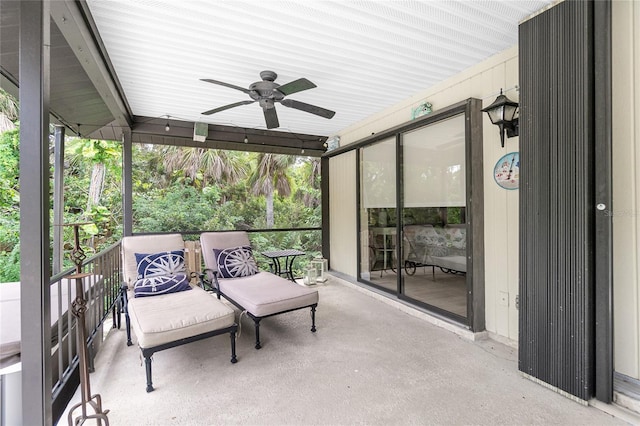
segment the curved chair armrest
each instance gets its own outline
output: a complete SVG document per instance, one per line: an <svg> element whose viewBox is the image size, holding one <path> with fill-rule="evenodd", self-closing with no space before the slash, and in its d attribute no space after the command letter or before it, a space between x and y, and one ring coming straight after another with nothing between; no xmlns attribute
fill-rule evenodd
<svg viewBox="0 0 640 426"><path fill-rule="evenodd" d="M201 285L202 289L215 291L219 299L220 297L220 293L218 279L217 280L218 271L213 270L206 267L199 275ZM210 272L214 280L209 280Z"/></svg>

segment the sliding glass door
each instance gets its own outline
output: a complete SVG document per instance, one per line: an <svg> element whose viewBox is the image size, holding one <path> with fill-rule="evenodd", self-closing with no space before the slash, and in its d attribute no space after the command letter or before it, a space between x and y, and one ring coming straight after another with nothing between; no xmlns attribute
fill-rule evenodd
<svg viewBox="0 0 640 426"><path fill-rule="evenodd" d="M466 160L465 115L461 114L403 134L401 140L402 188L402 203L401 228L402 259L400 271L402 280L401 295L463 318L467 316L467 284L466 279L467 263L466 190Z"/></svg>
<svg viewBox="0 0 640 426"><path fill-rule="evenodd" d="M420 127L415 126L359 148L360 209L359 213L360 257L359 279L367 284L406 300L468 324L469 302L472 288L467 278L469 251L467 188L468 183L467 166L468 141L465 112L461 111Z"/></svg>
<svg viewBox="0 0 640 426"><path fill-rule="evenodd" d="M395 292L397 288L396 267L397 228L396 211L396 138L392 137L363 148L360 153L361 160L360 165L360 249L361 254L360 271L360 277L390 291Z"/></svg>

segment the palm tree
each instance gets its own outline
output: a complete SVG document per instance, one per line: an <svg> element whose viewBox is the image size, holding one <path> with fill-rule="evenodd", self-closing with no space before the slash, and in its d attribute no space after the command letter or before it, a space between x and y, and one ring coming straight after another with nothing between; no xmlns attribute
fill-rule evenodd
<svg viewBox="0 0 640 426"><path fill-rule="evenodd" d="M14 130L16 127L14 123L19 117L19 109L17 100L12 96L5 91L0 88L0 133L10 130Z"/></svg>
<svg viewBox="0 0 640 426"><path fill-rule="evenodd" d="M196 181L202 178L202 185L205 187L210 179L216 182L226 182L229 184L235 184L245 177L247 173L246 165L241 156L232 151L210 149L190 147L185 148L175 147L169 147L165 150L164 157L164 162L167 172L171 173L177 170L183 170L185 175Z"/></svg>
<svg viewBox="0 0 640 426"><path fill-rule="evenodd" d="M320 191L321 169L321 162L319 158L311 158L308 163L309 171L308 182L307 182L312 191L307 191L303 194L302 199L303 204L307 207L313 208L319 205L320 201L318 195Z"/></svg>
<svg viewBox="0 0 640 426"><path fill-rule="evenodd" d="M250 178L250 182L252 191L255 195L264 195L266 202L266 227L271 229L274 225L274 210L273 206L274 198L274 192L277 191L279 195L285 197L291 195L291 186L288 174L289 167L294 163L295 157L286 155L270 154L259 154L257 160L258 165L254 172Z"/></svg>

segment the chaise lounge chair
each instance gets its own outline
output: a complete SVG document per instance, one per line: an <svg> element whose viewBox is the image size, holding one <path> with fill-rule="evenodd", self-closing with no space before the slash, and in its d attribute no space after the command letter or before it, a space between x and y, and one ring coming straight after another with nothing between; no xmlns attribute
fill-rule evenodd
<svg viewBox="0 0 640 426"><path fill-rule="evenodd" d="M304 287L270 272L259 271L255 262L247 233L243 231L232 232L207 232L201 234L201 249L206 269L203 272L203 277L214 288L218 297L223 296L253 319L255 324L256 350L261 348L259 329L260 321L264 318L310 307L312 323L311 331L316 332L315 319L315 313L318 302L318 294L317 290Z"/></svg>
<svg viewBox="0 0 640 426"><path fill-rule="evenodd" d="M230 333L231 343L231 362L236 364L235 339L237 329L234 310L198 286L189 284L189 276L184 267L184 242L180 234L165 235L133 236L122 238L123 282L122 294L126 322L127 346L132 345L131 332L132 327L137 338L138 344L145 359L147 385L146 392L153 391L151 367L151 356L156 352L206 338L226 333Z"/></svg>

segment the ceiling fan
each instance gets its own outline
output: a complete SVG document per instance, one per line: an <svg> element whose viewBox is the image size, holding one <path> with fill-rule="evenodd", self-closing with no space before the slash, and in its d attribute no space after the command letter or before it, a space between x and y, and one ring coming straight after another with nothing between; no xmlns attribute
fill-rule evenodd
<svg viewBox="0 0 640 426"><path fill-rule="evenodd" d="M336 112L316 106L290 99L284 99L288 95L317 87L315 84L305 78L301 78L283 85L276 83L277 74L272 71L265 70L259 74L263 81L254 82L247 89L231 84L211 79L200 79L203 81L224 86L238 90L248 94L251 99L234 103L209 110L202 113L204 115L209 115L239 106L258 102L263 110L267 127L269 129L280 127L274 103L278 102L287 107L296 109L323 117L329 119L335 115Z"/></svg>

